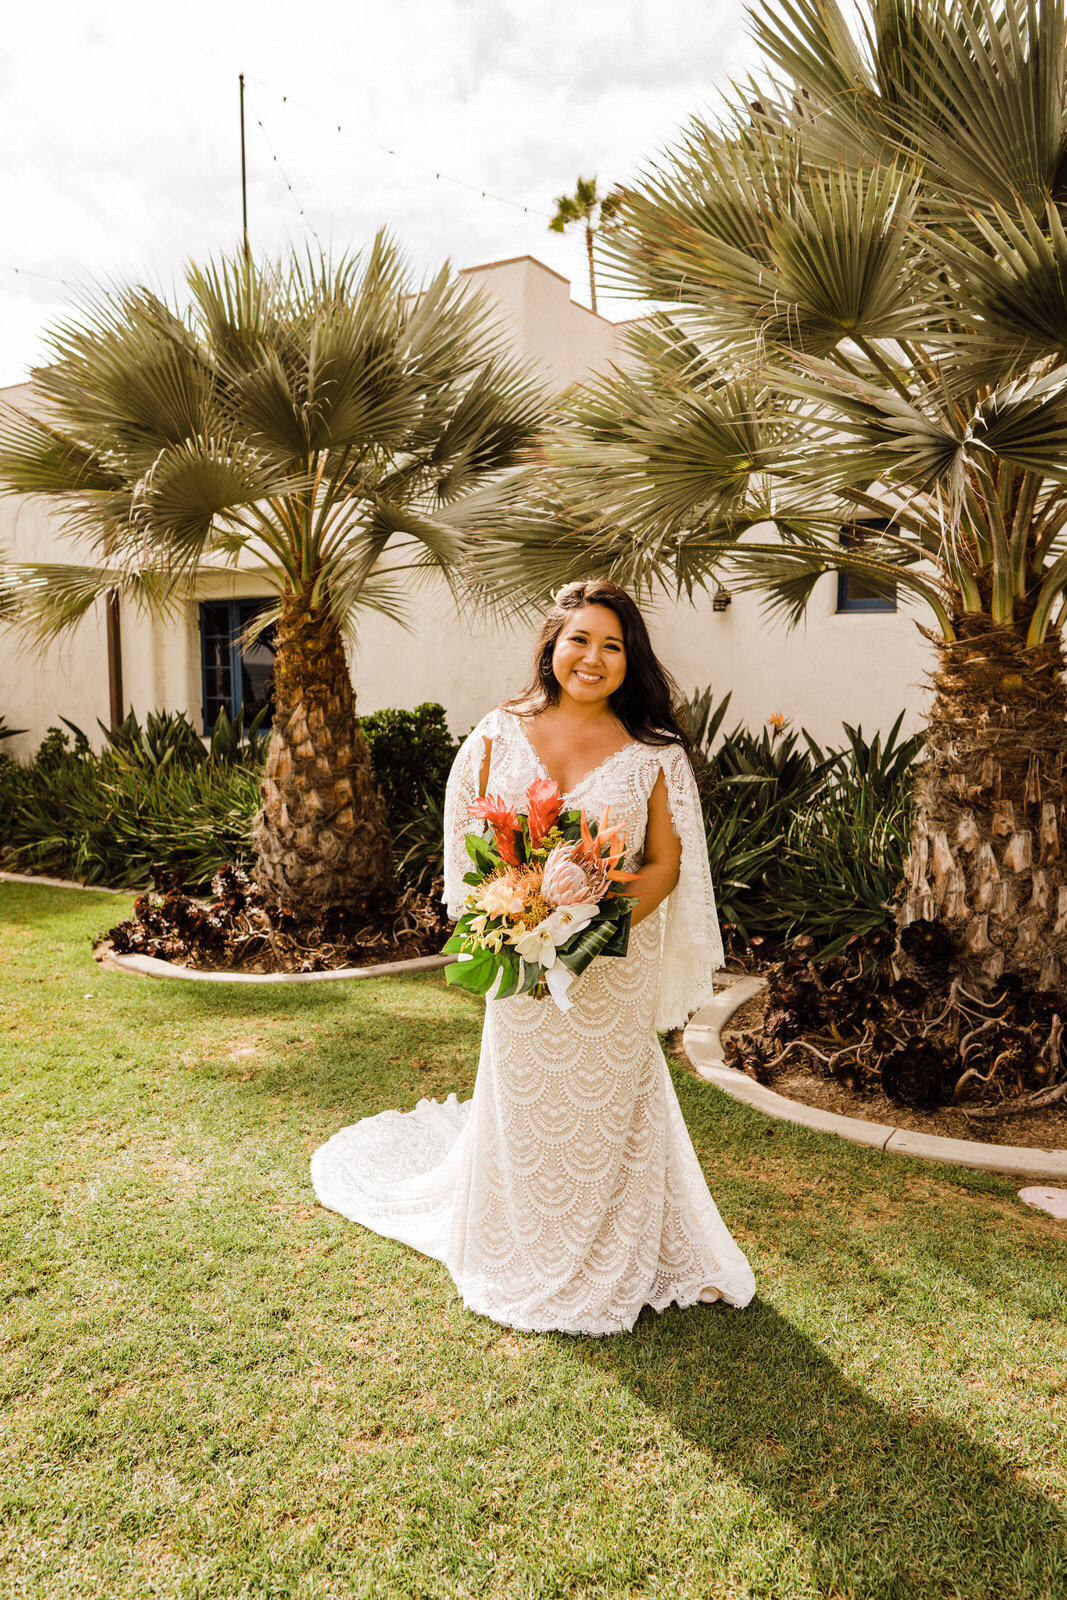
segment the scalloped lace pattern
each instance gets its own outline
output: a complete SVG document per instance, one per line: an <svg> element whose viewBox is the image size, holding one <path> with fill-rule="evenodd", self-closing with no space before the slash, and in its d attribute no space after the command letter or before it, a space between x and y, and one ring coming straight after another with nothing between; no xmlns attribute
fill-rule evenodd
<svg viewBox="0 0 1067 1600"><path fill-rule="evenodd" d="M685 1126L655 1029L679 1021L708 994L721 954L695 785L683 752L630 744L584 778L566 799L599 812L606 803L627 832L629 867L640 863L649 794L661 769L665 773L674 824L683 845L682 877L663 914L634 929L626 958L597 958L572 986L573 1010L524 997L488 1002L473 1101L423 1102L406 1115L392 1111L342 1130L312 1159L315 1191L326 1206L445 1262L467 1307L517 1329L603 1335L631 1328L642 1307L720 1298L743 1307L755 1293L752 1272L716 1209ZM454 913L463 905L468 803L475 796L485 737L493 739L489 791L519 806L540 765L516 718L497 710L479 725L456 758L446 806L446 897Z"/></svg>

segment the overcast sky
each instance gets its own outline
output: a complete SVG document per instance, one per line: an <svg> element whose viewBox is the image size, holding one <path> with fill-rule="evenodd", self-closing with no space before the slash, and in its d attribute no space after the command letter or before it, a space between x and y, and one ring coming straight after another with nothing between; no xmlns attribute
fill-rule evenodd
<svg viewBox="0 0 1067 1600"><path fill-rule="evenodd" d="M756 60L738 0L304 0L282 6L277 0L187 0L175 7L119 0L88 9L81 0L49 0L7 17L0 85L2 215L7 219L0 262L0 384L19 383L42 353L41 330L69 309L70 289L118 278L172 288L185 262L234 247L240 232L239 72L245 72L250 235L255 252L274 255L313 234L334 250L360 245L383 223L397 235L420 272L450 259L457 268L530 252L571 279L574 298L589 303L581 230L560 237L546 230L554 196L595 173L603 190L634 176L673 141L692 113L714 109L718 91ZM602 300L600 311L617 319L633 313L633 305Z"/></svg>

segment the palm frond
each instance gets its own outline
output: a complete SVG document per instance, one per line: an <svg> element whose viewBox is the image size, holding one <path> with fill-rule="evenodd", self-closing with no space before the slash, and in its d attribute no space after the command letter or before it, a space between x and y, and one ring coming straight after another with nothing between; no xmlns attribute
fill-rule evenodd
<svg viewBox="0 0 1067 1600"><path fill-rule="evenodd" d="M180 313L147 288L122 286L101 295L52 331L50 365L35 376L37 403L0 419L0 489L48 497L66 529L82 538L110 567L163 569L171 582L192 580L205 556L234 563L250 551L276 587L303 591L335 608L379 602L395 613L398 580L375 570L387 544L398 540L407 559L406 585L465 561L465 501L512 471L537 441L549 407L534 375L503 354L507 340L494 305L446 267L423 283L415 280L395 243L383 232L365 252L337 260L310 252L287 263L259 265L238 255L188 269L189 311ZM58 612L78 609L70 581L58 579Z"/></svg>
<svg viewBox="0 0 1067 1600"><path fill-rule="evenodd" d="M993 394L980 406L976 419L975 436L981 446L1008 462L1061 483L1067 482L1067 368L1058 370L1030 382L1011 385Z"/></svg>
<svg viewBox="0 0 1067 1600"><path fill-rule="evenodd" d="M996 204L988 215L975 215L967 232L930 226L937 250L954 275L961 307L967 307L966 325L948 342L956 364L972 384L992 383L1030 363L1051 358L1067 362L1067 233L1059 207L1048 202L1043 209L1044 225L1025 208L1012 215Z"/></svg>
<svg viewBox="0 0 1067 1600"><path fill-rule="evenodd" d="M844 374L832 364L807 358L791 371L779 366L773 374L782 394L812 407L825 428L821 438L816 430L800 432L795 446L796 466L813 486L829 491L845 485L879 480L911 483L923 489L939 481L955 481L960 475L969 449L965 429L936 405L936 396L928 395L926 406L859 374ZM811 448L812 436L819 448Z"/></svg>
<svg viewBox="0 0 1067 1600"><path fill-rule="evenodd" d="M95 493L121 491L126 483L123 474L104 459L92 447L47 420L16 407L7 407L0 451L0 492L12 494L79 496Z"/></svg>
<svg viewBox="0 0 1067 1600"><path fill-rule="evenodd" d="M644 375L619 371L611 378L576 391L568 407L567 422L547 452L562 488L575 496L594 495L598 516L626 537L649 542L669 537L699 521L723 518L749 523L760 520L766 509L765 473L775 460L780 440L769 419L766 397L740 379L690 384L652 365Z"/></svg>
<svg viewBox="0 0 1067 1600"><path fill-rule="evenodd" d="M854 35L835 0L781 0L752 13L754 36L773 63L820 102L843 107L861 96L873 99L876 83Z"/></svg>
<svg viewBox="0 0 1067 1600"><path fill-rule="evenodd" d="M294 477L235 438L192 437L163 450L133 489L129 530L143 545L175 568L192 571L210 547L221 522L229 521L232 538L234 513L256 507L261 502L299 493L305 488L304 480Z"/></svg>
<svg viewBox="0 0 1067 1600"><path fill-rule="evenodd" d="M947 637L951 637L950 598L944 587L931 576L915 570L893 550L874 542L857 547L843 544L763 545L741 543L719 558L727 570L731 589L737 592L756 591L764 594L767 613L785 620L790 628L801 622L818 579L831 572L852 576L877 593L890 597L899 592L932 608Z"/></svg>
<svg viewBox="0 0 1067 1600"><path fill-rule="evenodd" d="M1062 0L927 0L912 0L913 26L912 48L922 79L922 97L902 91L901 126L922 163L929 182L947 196L1040 212L1047 200L1064 200L1065 123L1063 87L1067 70L1067 14Z"/></svg>
<svg viewBox="0 0 1067 1600"><path fill-rule="evenodd" d="M141 612L175 616L180 614L188 596L185 587L163 568L142 566L94 565L67 563L11 563L4 574L7 588L14 591L14 601L5 620L10 620L25 639L48 641L76 627L92 614L98 602L113 594L131 603Z"/></svg>

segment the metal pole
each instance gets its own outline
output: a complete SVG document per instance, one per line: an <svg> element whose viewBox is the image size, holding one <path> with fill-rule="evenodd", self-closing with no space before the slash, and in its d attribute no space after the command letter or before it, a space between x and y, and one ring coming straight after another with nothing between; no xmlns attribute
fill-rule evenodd
<svg viewBox="0 0 1067 1600"><path fill-rule="evenodd" d="M107 595L105 612L109 687L109 712L112 729L121 726L124 715L124 701L119 598L116 590L110 590Z"/></svg>
<svg viewBox="0 0 1067 1600"><path fill-rule="evenodd" d="M248 227L245 126L245 84L244 75L242 72L239 76L240 102L241 164L242 209L244 252L246 262L250 262L250 249Z"/></svg>

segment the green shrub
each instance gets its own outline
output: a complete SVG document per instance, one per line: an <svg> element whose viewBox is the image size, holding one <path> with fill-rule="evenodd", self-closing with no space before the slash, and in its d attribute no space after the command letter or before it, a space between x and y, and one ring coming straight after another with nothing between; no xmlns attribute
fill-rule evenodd
<svg viewBox="0 0 1067 1600"><path fill-rule="evenodd" d="M900 718L884 740L845 725L846 745L825 752L805 733L765 729L758 735L740 726L722 733L729 695L716 705L709 689L690 702L708 850L722 918L743 932L787 937L808 931L829 946L886 922L903 870L911 817L910 794L920 739L899 740ZM259 805L258 722L244 735L240 718L219 727L210 754L185 718L160 712L148 715L143 728L131 715L100 754L94 755L80 730L49 729L33 762L25 765L0 756L0 849L8 866L115 886L142 886L154 864L183 874L189 887L202 887L227 862L250 862L249 830ZM383 710L363 718L364 732L389 815L398 881L425 891L442 869L442 815L445 780L456 749L441 706L430 702L410 710Z"/></svg>
<svg viewBox="0 0 1067 1600"><path fill-rule="evenodd" d="M863 785L842 785L795 817L769 877L768 889L773 896L773 913L767 926L787 937L809 933L819 942L821 960L835 954L853 934L870 932L887 924L902 877L908 842L910 806L902 803L885 809Z"/></svg>
<svg viewBox="0 0 1067 1600"><path fill-rule="evenodd" d="M411 710L387 709L367 714L361 718L362 733L367 744L376 780L395 828L426 808L427 796L436 803L442 801L449 769L458 749L448 730L444 708L439 703L424 703Z"/></svg>
<svg viewBox="0 0 1067 1600"><path fill-rule="evenodd" d="M428 893L434 879L442 875L444 870L444 811L443 794L436 796L426 793L422 807L414 812L393 831L393 852L395 873L402 886Z"/></svg>
<svg viewBox="0 0 1067 1600"><path fill-rule="evenodd" d="M183 713L149 712L143 725L132 711L117 730L106 730L106 749L95 755L84 733L73 724L49 729L32 763L20 763L0 756L0 852L10 869L59 875L113 887L139 887L148 883L153 865L181 874L190 889L203 889L222 865L251 861L250 826L259 806L260 762L265 742L260 714L245 731L242 712L235 720L221 713L208 749ZM372 714L363 722L377 780L387 800L400 884L426 889L441 869L441 831L444 785L455 750L441 705L427 704L410 711L390 710Z"/></svg>
<svg viewBox="0 0 1067 1600"><path fill-rule="evenodd" d="M852 935L887 923L902 875L911 824L911 794L922 737L899 738L903 712L885 738L865 739L861 730L844 724L845 747L825 752L808 734L766 728L757 736L742 727L720 735L730 695L716 705L709 688L694 695L684 710L697 746L696 767L703 808L710 861L722 919L737 926L746 938L756 933L787 937L810 932L831 953Z"/></svg>
<svg viewBox="0 0 1067 1600"><path fill-rule="evenodd" d="M100 757L75 760L69 756L59 763L27 770L3 829L6 862L14 869L53 874L116 887L138 887L148 884L153 864L181 873L190 887L202 887L227 862L249 859L249 826L258 804L259 774L251 768L207 762L189 770L174 765L160 770L110 763Z"/></svg>
<svg viewBox="0 0 1067 1600"><path fill-rule="evenodd" d="M133 709L117 728L110 729L99 723L106 740L105 755L112 755L124 765L150 771L163 771L169 766L190 768L203 764L208 757L203 742L185 713L148 712L143 728Z"/></svg>

